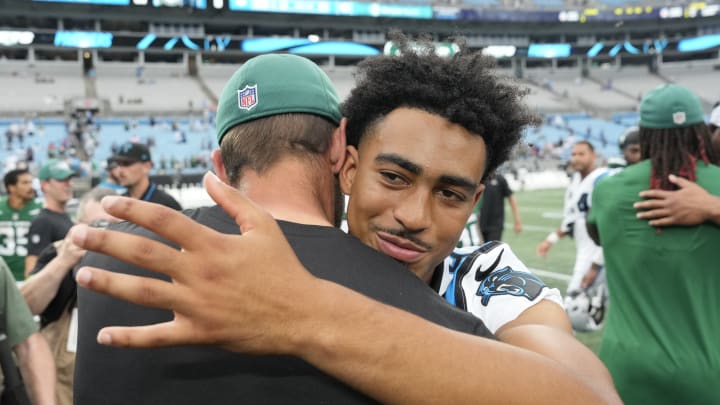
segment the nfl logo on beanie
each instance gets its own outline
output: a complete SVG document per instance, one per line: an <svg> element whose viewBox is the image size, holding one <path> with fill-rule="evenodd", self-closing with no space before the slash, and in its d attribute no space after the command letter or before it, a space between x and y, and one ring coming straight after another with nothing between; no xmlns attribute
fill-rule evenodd
<svg viewBox="0 0 720 405"><path fill-rule="evenodd" d="M665 84L651 91L643 98L640 108L640 126L645 128L660 129L685 127L704 122L704 117L700 101L697 96L685 87L674 84Z"/></svg>
<svg viewBox="0 0 720 405"><path fill-rule="evenodd" d="M257 85L252 86L245 86L242 90L238 90L238 106L240 109L249 110L257 105Z"/></svg>

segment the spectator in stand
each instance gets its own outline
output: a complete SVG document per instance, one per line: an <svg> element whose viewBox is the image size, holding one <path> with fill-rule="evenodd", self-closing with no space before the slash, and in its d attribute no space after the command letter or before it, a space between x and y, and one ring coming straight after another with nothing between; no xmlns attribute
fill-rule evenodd
<svg viewBox="0 0 720 405"><path fill-rule="evenodd" d="M33 185L33 177L27 169L16 169L8 172L4 177L4 185L8 195L0 199L0 255L6 262L16 280L21 281L25 278L24 273L25 260L28 252L28 233L32 219L38 215L42 207L35 199L36 195Z"/></svg>
<svg viewBox="0 0 720 405"><path fill-rule="evenodd" d="M116 175L120 185L127 188L125 195L130 197L165 205L171 208L178 210L182 209L181 205L171 196L162 190L158 188L158 185L150 180L149 174L152 169L153 165L150 152L145 144L128 142L120 146L117 153L112 158L112 164L117 164Z"/></svg>
<svg viewBox="0 0 720 405"><path fill-rule="evenodd" d="M38 173L38 177L41 182L41 188L44 195L44 204L42 209L32 222L30 226L29 235L28 252L25 262L25 277L34 267L38 256L42 250L53 242L64 239L67 232L73 226L73 222L65 210L67 203L72 197L71 179L76 173L64 162L56 160L51 160L41 167Z"/></svg>

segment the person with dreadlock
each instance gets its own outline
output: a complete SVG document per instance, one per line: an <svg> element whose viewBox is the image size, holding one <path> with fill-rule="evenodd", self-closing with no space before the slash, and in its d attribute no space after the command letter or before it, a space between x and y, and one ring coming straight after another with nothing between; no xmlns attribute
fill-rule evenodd
<svg viewBox="0 0 720 405"><path fill-rule="evenodd" d="M710 223L688 226L652 227L646 220L637 218L633 204L640 201L639 193L645 189L671 191L678 187L669 179L672 174L696 184L714 196L720 195L720 171L699 100L689 89L670 83L654 89L645 96L640 107L640 140L642 161L599 183L594 190L591 212L587 220L604 247L609 292L613 299L613 304L609 311L599 355L610 371L619 393L626 404L667 404L688 403L701 404L720 403L720 352L717 348L717 338L720 334L720 296L716 291L720 283L720 273L717 269L717 248L720 244L720 227Z"/></svg>
<svg viewBox="0 0 720 405"><path fill-rule="evenodd" d="M677 186L678 190L672 191L653 189L641 192L640 196L647 200L636 202L634 206L638 211L638 218L647 219L652 226L695 225L708 221L720 225L720 198L712 195L695 183L684 178L674 175L669 175L668 180ZM718 102L711 113L708 125L711 136L711 140L716 156L720 157L720 102Z"/></svg>

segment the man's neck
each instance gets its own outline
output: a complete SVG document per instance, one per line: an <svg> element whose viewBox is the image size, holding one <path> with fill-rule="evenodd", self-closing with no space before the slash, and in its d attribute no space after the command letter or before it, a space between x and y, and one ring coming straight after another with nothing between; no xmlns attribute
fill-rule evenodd
<svg viewBox="0 0 720 405"><path fill-rule="evenodd" d="M8 202L9 207L13 209L18 210L22 209L25 205L29 203L31 200L26 200L20 197L12 195L9 195L7 200Z"/></svg>
<svg viewBox="0 0 720 405"><path fill-rule="evenodd" d="M595 170L595 168L594 166L589 168L585 171L581 171L580 173L581 177L582 180Z"/></svg>
<svg viewBox="0 0 720 405"><path fill-rule="evenodd" d="M144 177L134 185L128 187L128 191L127 192L130 197L137 199L141 199L144 195L150 185L149 177Z"/></svg>
<svg viewBox="0 0 720 405"><path fill-rule="evenodd" d="M242 191L254 202L266 210L276 219L297 223L313 225L332 226L334 207L332 174L317 173L322 169L300 162L295 159L287 159L278 163L261 175L251 171L244 172L238 188Z"/></svg>
<svg viewBox="0 0 720 405"><path fill-rule="evenodd" d="M53 199L47 198L45 200L44 208L45 208L51 211L59 213L65 213L66 202L61 202Z"/></svg>

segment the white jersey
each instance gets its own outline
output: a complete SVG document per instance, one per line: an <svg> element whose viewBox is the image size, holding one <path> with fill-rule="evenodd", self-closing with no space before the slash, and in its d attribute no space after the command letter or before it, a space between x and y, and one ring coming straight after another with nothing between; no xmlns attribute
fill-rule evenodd
<svg viewBox="0 0 720 405"><path fill-rule="evenodd" d="M574 238L576 245L576 258L572 278L569 283L567 291L578 290L583 276L590 268L592 263L602 252L601 247L595 244L588 234L586 227L586 219L591 203L593 189L596 183L609 174L608 168L597 168L583 179L578 172L573 175L570 186L566 190L564 206L564 215L561 230Z"/></svg>
<svg viewBox="0 0 720 405"><path fill-rule="evenodd" d="M438 292L451 304L469 312L481 319L493 334L502 326L518 317L522 312L546 298L562 307L562 299L559 291L546 286L544 282L530 272L524 264L520 261L507 244L496 241L491 241L479 246L473 246L458 248L444 260Z"/></svg>

